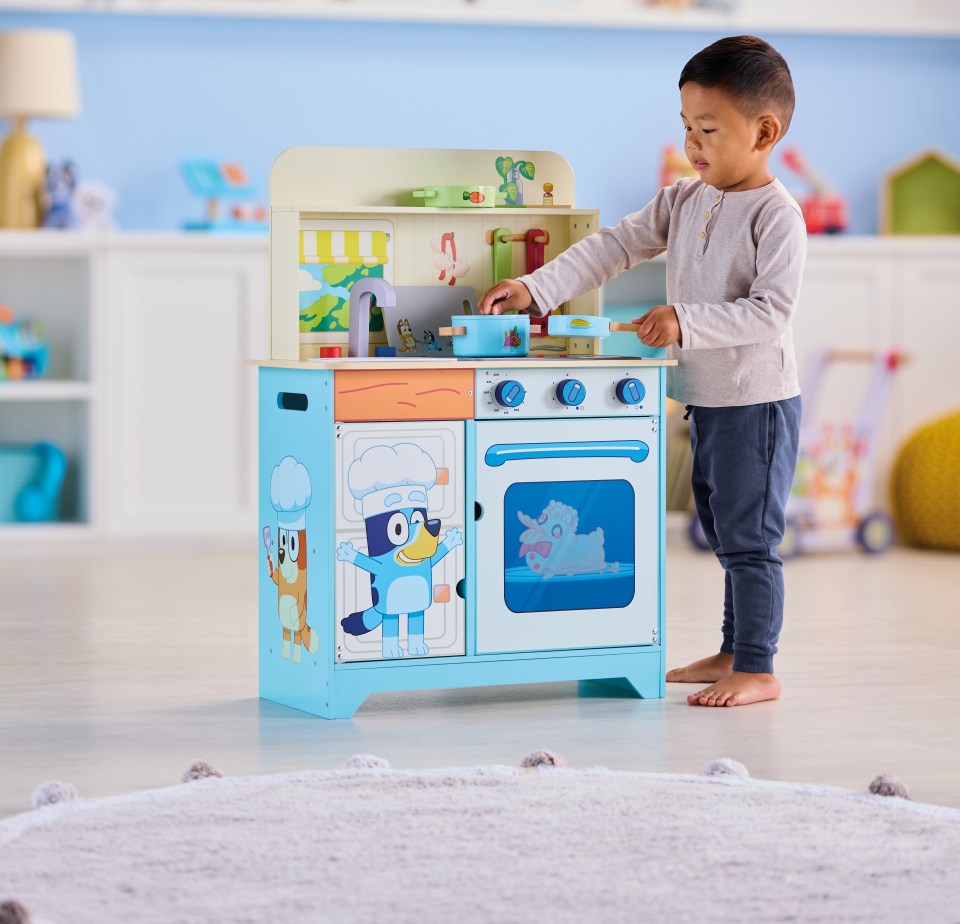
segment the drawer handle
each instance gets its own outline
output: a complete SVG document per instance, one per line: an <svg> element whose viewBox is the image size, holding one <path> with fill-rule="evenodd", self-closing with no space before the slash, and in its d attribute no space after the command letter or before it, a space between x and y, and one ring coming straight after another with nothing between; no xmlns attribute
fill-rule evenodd
<svg viewBox="0 0 960 924"><path fill-rule="evenodd" d="M624 440L622 441L597 441L556 443L494 444L487 449L484 456L484 463L491 467L497 467L511 461L557 459L622 458L641 464L649 456L649 446L641 440Z"/></svg>
<svg viewBox="0 0 960 924"><path fill-rule="evenodd" d="M305 412L308 407L308 400L307 395L300 393L280 392L278 395L278 408L286 410L291 410Z"/></svg>

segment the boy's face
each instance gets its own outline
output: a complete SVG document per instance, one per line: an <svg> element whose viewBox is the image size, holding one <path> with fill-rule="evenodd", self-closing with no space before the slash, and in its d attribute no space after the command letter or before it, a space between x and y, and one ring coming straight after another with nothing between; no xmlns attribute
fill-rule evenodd
<svg viewBox="0 0 960 924"><path fill-rule="evenodd" d="M682 118L685 131L685 154L705 183L724 191L739 191L761 187L773 181L768 166L769 155L780 134L780 121L770 113L747 117L739 110L724 91L688 81L681 87Z"/></svg>

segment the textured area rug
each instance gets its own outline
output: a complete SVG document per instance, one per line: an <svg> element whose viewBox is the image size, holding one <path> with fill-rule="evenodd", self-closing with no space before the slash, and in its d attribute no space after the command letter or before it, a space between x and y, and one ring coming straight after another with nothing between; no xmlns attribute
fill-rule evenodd
<svg viewBox="0 0 960 924"><path fill-rule="evenodd" d="M52 804L0 822L0 899L17 898L31 913L34 924L178 924L182 922L490 922L750 921L763 922L957 922L960 918L960 811L845 790L740 779L543 768L530 770L495 766L414 772L383 769L306 772L249 778L211 778L125 796Z"/></svg>

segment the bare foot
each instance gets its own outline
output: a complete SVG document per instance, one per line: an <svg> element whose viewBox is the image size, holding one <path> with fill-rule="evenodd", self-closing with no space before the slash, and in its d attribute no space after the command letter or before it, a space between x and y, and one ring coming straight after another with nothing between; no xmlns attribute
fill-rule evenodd
<svg viewBox="0 0 960 924"><path fill-rule="evenodd" d="M781 692L781 686L775 675L768 673L753 673L734 671L729 675L696 694L688 695L687 700L690 705L713 706L736 706L777 699Z"/></svg>
<svg viewBox="0 0 960 924"><path fill-rule="evenodd" d="M668 671L666 675L666 682L696 683L713 682L721 680L730 675L733 670L733 656L729 654L719 653L718 654L696 661L684 667Z"/></svg>

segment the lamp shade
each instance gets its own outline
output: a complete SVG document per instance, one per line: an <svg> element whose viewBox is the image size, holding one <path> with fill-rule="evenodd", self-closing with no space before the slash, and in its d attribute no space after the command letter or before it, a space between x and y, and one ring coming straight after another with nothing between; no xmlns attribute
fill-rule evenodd
<svg viewBox="0 0 960 924"><path fill-rule="evenodd" d="M31 30L0 31L0 117L44 117L67 118L77 116L80 110L75 43L72 33L61 30Z"/></svg>

